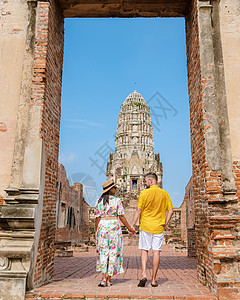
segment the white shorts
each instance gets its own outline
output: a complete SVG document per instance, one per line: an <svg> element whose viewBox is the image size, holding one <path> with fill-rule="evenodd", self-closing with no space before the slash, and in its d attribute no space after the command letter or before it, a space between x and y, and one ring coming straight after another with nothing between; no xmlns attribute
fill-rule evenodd
<svg viewBox="0 0 240 300"><path fill-rule="evenodd" d="M146 232L142 230L140 230L139 233L139 249L148 250L146 251L150 250L151 247L153 251L154 250L158 250L161 251L162 246L164 237L164 232L160 234L154 234Z"/></svg>

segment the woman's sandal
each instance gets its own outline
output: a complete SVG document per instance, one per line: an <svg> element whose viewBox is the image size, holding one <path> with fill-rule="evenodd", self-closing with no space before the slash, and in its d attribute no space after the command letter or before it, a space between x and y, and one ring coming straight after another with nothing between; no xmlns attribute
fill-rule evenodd
<svg viewBox="0 0 240 300"><path fill-rule="evenodd" d="M146 281L147 283L147 278L143 278L139 281L138 286L139 287L145 287Z"/></svg>
<svg viewBox="0 0 240 300"><path fill-rule="evenodd" d="M112 284L113 283L109 282L107 284L108 287L112 286Z"/></svg>
<svg viewBox="0 0 240 300"><path fill-rule="evenodd" d="M107 281L102 281L97 285L100 287L105 287L107 283L105 282Z"/></svg>

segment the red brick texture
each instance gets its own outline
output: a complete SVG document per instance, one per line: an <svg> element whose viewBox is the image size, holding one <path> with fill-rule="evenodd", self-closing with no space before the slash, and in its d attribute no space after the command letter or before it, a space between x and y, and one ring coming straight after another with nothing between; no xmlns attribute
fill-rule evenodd
<svg viewBox="0 0 240 300"><path fill-rule="evenodd" d="M191 145L193 177L193 196L195 212L195 221L196 241L198 268L198 277L201 283L205 284L216 294L220 295L221 285L220 282L228 286L228 292L240 297L239 292L234 286L234 284L230 285L238 276L239 272L236 268L237 261L236 240L238 234L237 225L239 222L235 206L231 204L227 204L224 199L221 172L213 172L210 168L207 159L206 144L207 146L206 134L210 126L205 124L208 122L205 109L204 98L206 83L205 77L201 74L200 53L197 0L193 0L186 21L186 38L188 69L188 78L190 117ZM239 169L238 163L234 164L236 183L239 189L239 181L237 181Z"/></svg>
<svg viewBox="0 0 240 300"><path fill-rule="evenodd" d="M181 235L181 212L182 212L180 208L174 208L173 210L173 214L165 232L164 239L165 237L165 242L168 244L172 244L176 246L180 246L178 245L182 244Z"/></svg>
<svg viewBox="0 0 240 300"><path fill-rule="evenodd" d="M64 35L64 19L54 0L47 2L38 1L37 14L37 21L34 64L34 74L32 83L31 102L31 106L38 106L42 107L42 118L40 134L45 144L46 156L46 162L45 185L43 201L42 223L38 248L38 254L34 272L34 284L37 286L47 282L51 279L53 272L54 244L56 223L56 210L57 188L58 164L59 140L61 105L61 92L62 70L63 57Z"/></svg>
<svg viewBox="0 0 240 300"><path fill-rule="evenodd" d="M187 228L186 211L186 200L184 197L184 200L180 207L181 213L181 238L184 242L184 245L187 245Z"/></svg>
<svg viewBox="0 0 240 300"><path fill-rule="evenodd" d="M4 205L5 203L5 202L2 196L0 196L0 205Z"/></svg>
<svg viewBox="0 0 240 300"><path fill-rule="evenodd" d="M206 283L206 263L204 260L208 257L208 253L206 251L206 245L210 242L208 234L206 234L204 224L207 224L207 205L205 187L206 171L209 170L206 160L204 131L202 127L204 116L204 103L202 103L201 92L201 81L200 60L199 39L198 24L197 5L197 1L192 1L192 5L191 10L186 20L187 57L188 65L188 84L189 94L190 116L191 145L193 177L193 197L195 205L197 249L198 265L198 275L201 282Z"/></svg>
<svg viewBox="0 0 240 300"><path fill-rule="evenodd" d="M208 165L206 147L207 143L206 134L208 130L207 119L203 97L205 91L206 79L201 73L198 19L198 0L192 0L189 4L189 12L186 18L186 37L190 118L191 144L193 176L193 197L194 201L197 256L198 266L198 277L201 283L206 284L216 295L220 289L223 296L226 289L233 294L238 290L237 284L230 284L239 272L239 263L237 259L237 241L239 218L234 212L234 208L223 201L223 193L221 172L213 172ZM54 0L38 2L37 15L36 45L34 71L32 86L32 99L31 106L42 106L42 118L40 134L45 144L46 152L46 166L42 224L38 249L38 255L34 273L35 286L48 282L52 276L53 270L54 245L56 222L56 212L58 165L59 132L60 128L60 109L63 52L64 36L64 19ZM239 163L234 161L234 171L237 188L240 192L240 184ZM219 284L219 277L224 287Z"/></svg>
<svg viewBox="0 0 240 300"><path fill-rule="evenodd" d="M187 228L188 247L188 257L196 257L196 240L195 227L191 228Z"/></svg>
<svg viewBox="0 0 240 300"><path fill-rule="evenodd" d="M194 205L194 201L192 197L193 192L192 177L191 178L185 188L185 195L184 199L186 202L186 220L187 228L193 228L195 225L195 214Z"/></svg>
<svg viewBox="0 0 240 300"><path fill-rule="evenodd" d="M195 211L194 206L193 191L192 176L185 188L185 193L184 200L186 204L186 217L187 237L187 242L188 256L191 257L196 257L196 244L195 225Z"/></svg>
<svg viewBox="0 0 240 300"><path fill-rule="evenodd" d="M72 186L70 186L66 173L65 169L63 165L59 164L58 179L58 194L57 217L56 241L61 242L66 242L66 241L74 243L82 241L85 241L89 239L89 214L90 206L86 202L83 197L83 185L80 183L76 183Z"/></svg>
<svg viewBox="0 0 240 300"><path fill-rule="evenodd" d="M240 162L236 161L234 161L233 164L233 169L235 180L235 184L237 188L237 196L239 200L240 198Z"/></svg>

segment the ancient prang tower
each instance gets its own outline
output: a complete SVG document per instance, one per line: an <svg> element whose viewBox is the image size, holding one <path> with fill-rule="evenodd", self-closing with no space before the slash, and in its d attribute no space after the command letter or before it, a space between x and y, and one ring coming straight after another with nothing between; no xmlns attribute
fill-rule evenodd
<svg viewBox="0 0 240 300"><path fill-rule="evenodd" d="M107 179L113 178L117 184L118 188L117 195L122 198L125 209L126 216L130 221L137 206L137 201L140 191L144 189L144 180L143 175L151 171L155 172L158 176L158 185L162 188L162 165L159 154L154 154L154 147L153 130L150 112L148 105L140 93L134 90L126 99L122 105L119 116L118 121L116 137L115 152L110 154L110 160L107 164Z"/></svg>
<svg viewBox="0 0 240 300"><path fill-rule="evenodd" d="M220 299L240 299L240 205L240 104L240 52L240 0L212 1L208 0L136 1L73 1L60 0L30 1L15 0L13 1L1 1L0 36L0 66L0 179L0 300L24 300L26 289L30 290L51 281L54 268L54 242L56 230L58 163L61 105L62 76L64 41L64 18L134 18L138 17L159 18L185 18L189 101L192 166L192 197L194 205L197 265L198 280L205 285ZM118 140L115 153L111 161L114 166L108 169L118 178L125 177L127 188L137 187L135 182L130 182L130 177L134 175L140 190L141 179L137 172L138 164L131 170L130 164L137 156L129 157L126 149L134 149ZM144 164L141 160L142 131L135 130L134 125L140 126L148 121L131 124L130 120L124 124L132 129L126 129L118 138L133 139L139 159L137 160L143 169ZM118 175L118 168L124 168L124 164L130 171L126 174ZM125 161L121 164L119 155L126 155ZM133 104L132 108L140 110L144 108ZM150 157L145 159L149 162L154 156L152 150ZM148 145L145 141L145 147L151 148L151 140ZM129 117L134 117L135 113L129 113ZM145 102L133 99L132 102Z"/></svg>

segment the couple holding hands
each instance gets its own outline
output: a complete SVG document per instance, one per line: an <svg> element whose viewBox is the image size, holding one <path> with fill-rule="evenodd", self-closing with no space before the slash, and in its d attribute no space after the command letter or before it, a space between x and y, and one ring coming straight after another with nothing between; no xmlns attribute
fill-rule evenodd
<svg viewBox="0 0 240 300"><path fill-rule="evenodd" d="M149 173L144 176L145 184L147 188L141 192L138 201L138 205L130 226L124 215L123 207L120 199L114 196L116 191L116 187L113 180L108 180L102 185L103 189L102 194L95 206L95 215L96 219L95 228L95 232L97 244L97 265L96 270L102 272L102 279L98 286L112 286L111 280L111 276L123 273L123 237L119 220L123 223L131 234L136 233L134 227L139 217L139 248L141 251L141 256L142 276L137 286L144 287L147 281L147 269L148 251L152 248L153 255L151 284L153 288L158 286L156 278L160 260L160 256L164 235L164 231L171 218L173 211L173 206L168 193L164 190L158 187L157 182L157 175L154 173Z"/></svg>

